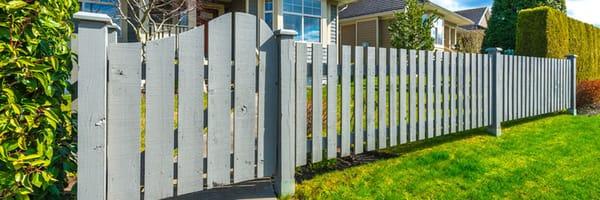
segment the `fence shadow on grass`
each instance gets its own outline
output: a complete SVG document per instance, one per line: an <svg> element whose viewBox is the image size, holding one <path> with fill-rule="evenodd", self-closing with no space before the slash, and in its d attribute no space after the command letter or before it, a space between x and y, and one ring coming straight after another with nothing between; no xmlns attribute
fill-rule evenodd
<svg viewBox="0 0 600 200"><path fill-rule="evenodd" d="M338 170L342 170L378 161L396 158L409 153L418 151L443 144L468 139L475 137L482 136L495 137L488 133L485 128L481 128L432 138L400 145L391 148L375 151L368 152L358 155L354 155L325 161L317 163L312 163L305 166L296 168L296 172L295 179L297 183L314 178L315 176ZM567 114L565 111L560 113L552 113L524 119L506 122L503 123L503 128L508 128L540 120L544 118Z"/></svg>

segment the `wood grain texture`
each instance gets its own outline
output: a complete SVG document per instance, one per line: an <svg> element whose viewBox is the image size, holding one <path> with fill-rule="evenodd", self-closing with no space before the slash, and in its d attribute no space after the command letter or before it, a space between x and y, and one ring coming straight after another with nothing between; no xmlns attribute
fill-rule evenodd
<svg viewBox="0 0 600 200"><path fill-rule="evenodd" d="M256 54L256 41L250 38L256 38L256 17L243 13L235 13L234 36L235 43L234 52L235 63L234 70L234 75L235 79L234 84L234 134L233 138L234 150L234 161L233 165L234 171L233 181L237 183L244 181L255 179L255 152L256 150L255 141L257 134L257 109L256 86L256 69L257 65Z"/></svg>
<svg viewBox="0 0 600 200"><path fill-rule="evenodd" d="M322 82L321 84L323 71L322 70L323 63L322 60L322 46L313 43L312 48L312 93L313 91L312 100L312 161L313 163L321 161L323 158L323 154L322 123L323 125L322 116L323 111L322 108Z"/></svg>
<svg viewBox="0 0 600 200"><path fill-rule="evenodd" d="M354 103L355 101L354 120L355 118L354 137L354 154L361 154L364 150L364 134L363 125L364 101L363 90L364 68L364 53L366 49L363 47L355 47L355 57L354 74L355 94Z"/></svg>
<svg viewBox="0 0 600 200"><path fill-rule="evenodd" d="M351 50L350 46L342 46L342 56L341 79L342 90L341 99L341 157L350 156L350 148L351 138L350 136L351 120L350 110L351 92L350 82L351 78Z"/></svg>
<svg viewBox="0 0 600 200"><path fill-rule="evenodd" d="M408 70L407 51L404 49L400 49L399 52L399 93L398 92L399 100L399 129L398 129L400 140L399 139L400 144L405 144L407 141L408 132L407 131L407 114L408 116L407 107L407 101L408 97L407 88L407 74Z"/></svg>
<svg viewBox="0 0 600 200"><path fill-rule="evenodd" d="M377 75L378 79L378 98L379 98L377 107L378 115L378 128L378 149L383 149L387 147L387 124L386 122L387 118L386 114L387 114L387 80L387 49L383 48L378 48L378 71Z"/></svg>
<svg viewBox="0 0 600 200"><path fill-rule="evenodd" d="M145 165L145 179L144 191L145 199L156 199L169 197L173 195L172 181L173 177L174 117L174 98L175 80L174 75L175 69L174 65L175 55L175 38L163 38L165 39L155 40L147 43L146 94L146 108Z"/></svg>
<svg viewBox="0 0 600 200"><path fill-rule="evenodd" d="M338 78L337 49L335 45L328 45L327 48L327 158L330 159L337 157L337 146L338 148L337 139L337 110L338 82Z"/></svg>
<svg viewBox="0 0 600 200"><path fill-rule="evenodd" d="M296 166L302 166L307 164L307 88L307 57L306 53L307 51L307 47L306 43L296 43L296 78L295 76L296 83L296 125L296 145L295 143L296 151Z"/></svg>
<svg viewBox="0 0 600 200"><path fill-rule="evenodd" d="M398 111L397 106L398 108L397 85L398 81L397 80L397 71L398 67L397 62L397 49L391 48L389 55L389 100L389 142L391 147L396 146L398 142L398 135L397 131L398 129L397 125Z"/></svg>
<svg viewBox="0 0 600 200"><path fill-rule="evenodd" d="M434 138L435 129L434 125L435 119L435 105L434 107L435 101L435 94L434 85L435 75L435 71L434 60L435 62L434 52L428 51L426 54L427 61L426 62L427 66L426 73L426 103L426 120L427 134L427 138Z"/></svg>
<svg viewBox="0 0 600 200"><path fill-rule="evenodd" d="M376 75L375 48L372 47L368 47L367 54L367 103L366 120L367 118L367 151L371 151L375 150L375 143L376 139L375 132L375 79L374 81Z"/></svg>
<svg viewBox="0 0 600 200"><path fill-rule="evenodd" d="M418 53L414 50L409 50L409 89L408 87L409 93L409 102L408 106L409 118L409 142L413 142L417 140L417 82L417 59L416 54Z"/></svg>
<svg viewBox="0 0 600 200"><path fill-rule="evenodd" d="M140 199L140 155L139 151L140 147L140 112L141 93L140 89L141 77L141 43L109 44L108 58L109 62L108 99L108 105L109 109L107 121L108 125L107 146L107 168L109 169L107 173L107 199Z"/></svg>
<svg viewBox="0 0 600 200"><path fill-rule="evenodd" d="M419 56L418 72L418 120L417 118L418 124L418 140L422 140L426 139L427 132L426 131L426 122L427 118L426 113L426 102L427 104L425 85L427 81L426 73L426 61L427 59L425 51L419 51L418 58Z"/></svg>
<svg viewBox="0 0 600 200"><path fill-rule="evenodd" d="M178 179L177 194L179 195L199 191L203 189L204 153L205 144L204 137L204 106L203 102L204 74L204 28L203 26L179 35L180 44L178 52L179 54L179 82L178 127Z"/></svg>
<svg viewBox="0 0 600 200"><path fill-rule="evenodd" d="M269 25L262 20L259 23L260 28L259 37L259 59L258 104L258 129L257 152L257 177L269 177L274 175L277 163L277 139L278 135L277 124L270 120L278 117L278 110L277 106L272 106L278 104L278 75L279 71L278 56L278 47L276 39Z"/></svg>
<svg viewBox="0 0 600 200"><path fill-rule="evenodd" d="M230 176L231 163L229 158L232 151L232 129L231 125L232 91L231 92L232 73L231 69L232 51L232 30L231 32L232 15L229 14L224 17L220 17L209 22L209 35L210 41L208 45L209 50L208 81L208 129L207 182L208 188L217 187L231 183Z"/></svg>

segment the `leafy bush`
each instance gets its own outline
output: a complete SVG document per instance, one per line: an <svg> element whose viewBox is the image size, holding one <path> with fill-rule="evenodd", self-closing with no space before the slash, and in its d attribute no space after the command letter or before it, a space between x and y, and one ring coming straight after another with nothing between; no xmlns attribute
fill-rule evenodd
<svg viewBox="0 0 600 200"><path fill-rule="evenodd" d="M480 31L457 30L457 43L458 51L462 52L475 53L481 53L483 49L482 48L483 40L485 35L484 32Z"/></svg>
<svg viewBox="0 0 600 200"><path fill-rule="evenodd" d="M563 58L568 54L574 54L578 55L577 62L577 75L578 81L589 80L596 80L600 79L600 29L588 24L569 18L563 13L549 7L540 7L520 11L517 26L517 38L516 49L517 53L521 55L546 57Z"/></svg>
<svg viewBox="0 0 600 200"><path fill-rule="evenodd" d="M577 97L577 107L579 108L583 108L593 106L600 106L600 80L596 80L592 81L583 81L578 84Z"/></svg>
<svg viewBox="0 0 600 200"><path fill-rule="evenodd" d="M542 6L548 6L566 13L566 5L565 0L494 0L491 17L488 23L489 27L486 32L484 43L484 48L499 47L506 50L515 49L516 41L516 36L515 34L518 12L523 9L532 8Z"/></svg>
<svg viewBox="0 0 600 200"><path fill-rule="evenodd" d="M72 14L78 10L78 2L74 0L45 0L41 1L27 0L0 0L0 177L0 199L26 199L30 198L41 199L55 199L60 198L67 181L67 174L75 171L74 156L75 148L72 141L74 136L69 107L70 98L65 92L69 86L72 54L69 48L69 42L73 28L71 21Z"/></svg>
<svg viewBox="0 0 600 200"><path fill-rule="evenodd" d="M393 47L398 48L410 49L427 50L434 50L434 39L431 35L431 30L434 26L434 24L440 17L434 13L428 14L426 13L425 6L416 0L406 0L406 10L403 12L396 12L392 21L388 28L390 35ZM427 18L423 19L423 16L427 14Z"/></svg>

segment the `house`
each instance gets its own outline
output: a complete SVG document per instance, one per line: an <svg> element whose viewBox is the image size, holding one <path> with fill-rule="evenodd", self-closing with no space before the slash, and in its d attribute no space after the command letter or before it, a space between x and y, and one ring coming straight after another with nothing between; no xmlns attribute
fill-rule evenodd
<svg viewBox="0 0 600 200"><path fill-rule="evenodd" d="M273 30L284 29L291 29L299 32L296 41L314 43L319 42L325 44L337 44L338 32L338 5L349 0L185 0L187 5L196 9L191 9L181 16L182 21L178 19L175 25L189 28L205 24L212 19L229 12L244 12L254 14L259 16L263 19L271 26ZM107 14L112 17L115 22L123 27L130 27L124 20L119 20L119 13L116 8L116 6L127 9L126 5L117 5L119 1L115 0L79 0L82 11L93 12L99 12ZM135 37L132 33L131 28L122 28L119 40L124 41L132 41Z"/></svg>
<svg viewBox="0 0 600 200"><path fill-rule="evenodd" d="M390 34L388 27L393 19L396 12L404 12L406 3L406 0L360 0L341 8L339 14L341 29L341 45L362 45L366 43L371 46L388 48L392 47ZM453 51L455 45L457 40L457 30L462 26L473 24L471 20L429 1L425 0L423 1L426 11L434 12L441 17L432 29L432 36L435 40L434 45L436 50Z"/></svg>
<svg viewBox="0 0 600 200"><path fill-rule="evenodd" d="M474 22L474 23L467 25L461 26L461 28L468 30L486 30L488 27L488 22L491 16L491 10L487 7L483 7L481 8L477 8L458 11L456 11L456 13L469 19Z"/></svg>

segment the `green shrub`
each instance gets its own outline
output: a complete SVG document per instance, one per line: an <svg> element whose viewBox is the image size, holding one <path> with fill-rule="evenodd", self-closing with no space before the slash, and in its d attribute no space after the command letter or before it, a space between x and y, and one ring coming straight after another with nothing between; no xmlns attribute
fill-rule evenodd
<svg viewBox="0 0 600 200"><path fill-rule="evenodd" d="M462 52L475 53L481 53L483 49L482 48L483 40L485 35L483 31L473 31L461 30L457 30L457 43L458 51Z"/></svg>
<svg viewBox="0 0 600 200"><path fill-rule="evenodd" d="M0 170L0 198L5 199L56 199L60 198L67 183L67 176L75 171L74 156L75 148L73 141L74 136L69 107L70 98L66 92L69 86L72 54L69 48L69 42L73 28L71 21L72 14L78 10L78 2L74 0L0 0Z"/></svg>
<svg viewBox="0 0 600 200"><path fill-rule="evenodd" d="M568 54L574 54L578 55L577 62L577 75L578 81L600 79L600 29L588 24L570 18L560 11L547 7L537 7L539 8L528 9L520 11L517 24L517 31L516 50L519 55L559 58L563 58Z"/></svg>
<svg viewBox="0 0 600 200"><path fill-rule="evenodd" d="M583 81L578 84L577 89L578 87L577 96L577 106L579 109L586 108L592 106L600 106L600 80L596 80L592 81Z"/></svg>

